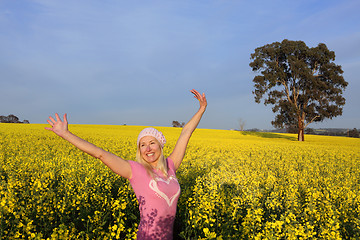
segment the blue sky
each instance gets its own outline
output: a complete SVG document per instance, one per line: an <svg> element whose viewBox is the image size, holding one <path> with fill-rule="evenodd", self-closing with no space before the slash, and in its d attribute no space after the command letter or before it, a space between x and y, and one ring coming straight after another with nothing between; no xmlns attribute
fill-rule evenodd
<svg viewBox="0 0 360 240"><path fill-rule="evenodd" d="M21 120L27 119L32 123L45 123L49 115L68 113L69 123L84 124L120 124L154 126L170 126L173 120L187 122L198 108L198 104L189 91L192 87L207 95L208 107L199 128L226 129L239 128L239 118L246 122L245 128L272 129L271 122L275 116L270 107L254 102L252 79L255 75L249 66L251 53L258 47L284 39L304 41L310 48L324 42L336 55L335 63L342 66L345 79L349 84L344 94L346 101L342 116L309 126L315 128L329 127L360 128L360 115L358 106L360 102L360 0L328 1L305 0L295 1L276 0L272 1L240 1L228 0L200 1L180 0L131 1L109 0L99 1L91 0L63 1L47 0L0 0L0 115L16 114Z"/></svg>

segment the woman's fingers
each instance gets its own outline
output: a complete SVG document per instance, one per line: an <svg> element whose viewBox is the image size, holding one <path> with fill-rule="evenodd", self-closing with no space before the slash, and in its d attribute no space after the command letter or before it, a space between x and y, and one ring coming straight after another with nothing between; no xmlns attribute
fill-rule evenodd
<svg viewBox="0 0 360 240"><path fill-rule="evenodd" d="M59 123L62 123L62 121L58 114L56 112L55 117L57 119L55 119L51 116L48 117L50 118L46 121L53 127L55 124ZM64 122L67 123L67 117L65 113L64 116Z"/></svg>
<svg viewBox="0 0 360 240"><path fill-rule="evenodd" d="M61 122L61 120L58 114L56 112L55 116L58 122Z"/></svg>
<svg viewBox="0 0 360 240"><path fill-rule="evenodd" d="M193 96L201 102L205 102L206 100L205 93L201 94L197 91L194 89L191 90L191 92L195 95Z"/></svg>
<svg viewBox="0 0 360 240"><path fill-rule="evenodd" d="M47 130L53 131L53 129L55 122L54 123L55 120L50 116L48 120L47 121L50 125L52 127L45 127L46 131Z"/></svg>
<svg viewBox="0 0 360 240"><path fill-rule="evenodd" d="M200 94L197 90L193 89L192 88L191 93L193 93L195 98L199 101L201 107L205 107L206 109L207 103L207 102L205 94L206 93Z"/></svg>
<svg viewBox="0 0 360 240"><path fill-rule="evenodd" d="M66 112L63 116L64 121L67 125L68 122L67 119L67 115Z"/></svg>
<svg viewBox="0 0 360 240"><path fill-rule="evenodd" d="M46 121L52 126L55 125L49 120Z"/></svg>
<svg viewBox="0 0 360 240"><path fill-rule="evenodd" d="M193 96L199 100L201 96L199 92L194 89L191 90L191 92L195 95Z"/></svg>
<svg viewBox="0 0 360 240"><path fill-rule="evenodd" d="M48 122L51 121L50 125L52 122L52 125L56 123L56 120L51 116L50 115Z"/></svg>
<svg viewBox="0 0 360 240"><path fill-rule="evenodd" d="M51 127L45 127L46 130L49 130L54 132L58 135L60 136L60 134L67 130L67 124L68 126L67 118L67 114L64 114L63 117L63 122L61 119L58 113L55 113L55 118L51 116L48 117L50 118L46 121L50 124Z"/></svg>

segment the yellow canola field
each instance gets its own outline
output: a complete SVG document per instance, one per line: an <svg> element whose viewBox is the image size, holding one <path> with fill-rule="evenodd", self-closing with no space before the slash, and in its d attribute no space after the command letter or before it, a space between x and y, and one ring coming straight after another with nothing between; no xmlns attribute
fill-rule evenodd
<svg viewBox="0 0 360 240"><path fill-rule="evenodd" d="M185 158L177 174L182 189L175 226L175 239L360 239L360 139L305 135L305 142L296 142L297 135L287 134L239 132L234 131L197 129L190 141ZM139 217L136 199L128 181L114 174L98 160L83 153L51 132L44 130L45 124L0 124L0 239L135 239ZM70 130L81 137L126 159L135 160L137 134L145 127L134 126L69 125ZM169 155L182 129L177 128L159 127L166 137L165 155Z"/></svg>

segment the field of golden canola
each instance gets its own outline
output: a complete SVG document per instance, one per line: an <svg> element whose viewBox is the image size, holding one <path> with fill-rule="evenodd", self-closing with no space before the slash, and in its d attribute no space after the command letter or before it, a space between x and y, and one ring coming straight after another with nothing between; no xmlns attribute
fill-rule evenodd
<svg viewBox="0 0 360 240"><path fill-rule="evenodd" d="M360 139L305 135L305 142L298 142L296 135L286 134L258 133L197 129L190 141L185 158L177 174L182 189L175 226L176 239L360 239ZM0 239L135 239L139 218L137 201L128 181L114 174L98 160L83 153L51 132L44 130L45 124L0 124ZM70 130L81 137L126 159L135 160L136 138L143 127L129 126L70 125ZM165 155L170 154L182 129L159 127L168 140L165 149Z"/></svg>

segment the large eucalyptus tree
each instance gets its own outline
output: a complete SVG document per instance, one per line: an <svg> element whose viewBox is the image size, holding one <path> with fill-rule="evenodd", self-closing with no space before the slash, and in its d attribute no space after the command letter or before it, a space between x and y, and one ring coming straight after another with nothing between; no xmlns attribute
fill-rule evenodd
<svg viewBox="0 0 360 240"><path fill-rule="evenodd" d="M320 122L327 118L331 119L342 114L342 110L345 103L345 99L342 94L348 84L342 76L343 72L341 66L334 63L335 57L335 53L329 50L325 44L321 43L316 47L310 48L302 41L291 41L286 39L281 42L275 42L255 49L255 52L251 54L251 61L250 66L254 72L260 73L260 75L255 76L253 80L255 89L253 93L258 104L263 97L265 106L269 104L273 105L272 111L277 114L272 124L275 128L294 127L298 128L298 141L304 141L304 130L311 122Z"/></svg>

